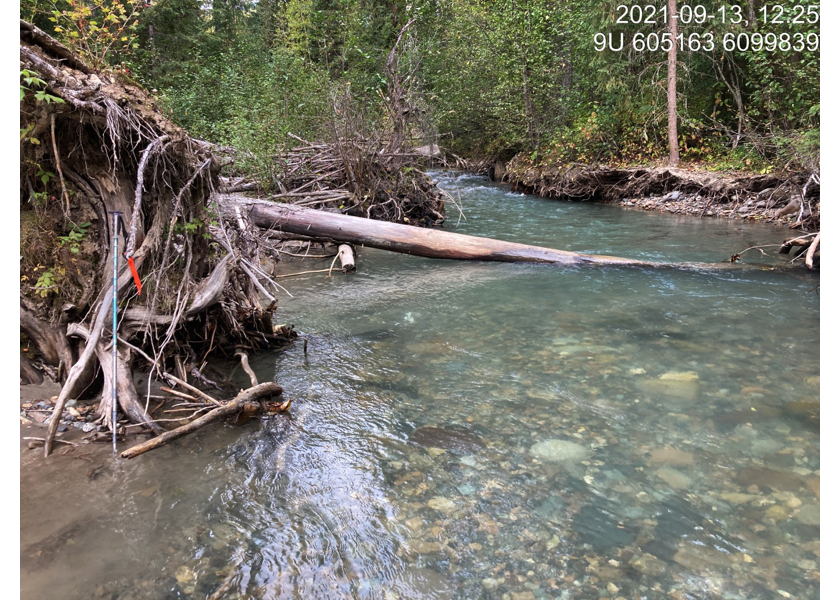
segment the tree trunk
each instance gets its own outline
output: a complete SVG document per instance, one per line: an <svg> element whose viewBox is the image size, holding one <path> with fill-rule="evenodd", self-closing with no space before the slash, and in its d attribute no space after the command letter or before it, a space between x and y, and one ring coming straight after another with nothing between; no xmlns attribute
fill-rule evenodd
<svg viewBox="0 0 840 600"><path fill-rule="evenodd" d="M677 65L677 16L676 0L668 0L669 32L673 43L668 53L667 72L667 100L669 155L669 167L677 167L679 162L679 154L677 124L677 100L676 83L677 75L676 71Z"/></svg>
<svg viewBox="0 0 840 600"><path fill-rule="evenodd" d="M370 247L431 258L504 262L546 263L569 266L578 266L590 264L659 267L682 267L725 268L728 263L695 264L687 263L660 263L609 256L584 254L467 235L318 211L285 205L279 205L240 196L217 195L216 200L227 209L233 204L251 205L250 218L257 227L301 235L333 239L338 242Z"/></svg>

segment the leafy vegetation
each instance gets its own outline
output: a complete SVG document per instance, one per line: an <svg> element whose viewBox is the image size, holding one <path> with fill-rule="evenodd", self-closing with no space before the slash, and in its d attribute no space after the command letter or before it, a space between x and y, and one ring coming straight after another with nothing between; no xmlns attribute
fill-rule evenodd
<svg viewBox="0 0 840 600"><path fill-rule="evenodd" d="M91 225L91 222L86 222L79 225L73 225L72 229L64 236L59 236L59 242L61 246L67 246L72 254L78 254L80 250L80 244L85 238L88 229Z"/></svg>
<svg viewBox="0 0 840 600"><path fill-rule="evenodd" d="M155 92L174 119L196 135L239 149L266 182L276 177L270 157L289 144L289 133L315 138L325 136L337 110L333 98L349 90L357 111L373 124L387 119L383 101L388 92L385 63L400 30L410 19L417 19L411 47L417 59L416 83L443 145L458 153L508 158L523 150L533 161L655 163L667 155L665 77L667 53L658 46L667 31L661 12L648 22L633 23L618 0L257 0L160 0L144 3L122 0L23 0L21 10L93 61L121 67ZM685 43L678 53L678 110L681 160L702 163L712 168L812 168L819 163L819 10L805 11L796 0L778 0L770 10L742 0L724 7L710 0L694 0L684 5L679 27ZM620 49L598 48L598 35L624 39ZM809 43L795 44L796 33ZM698 41L715 39L712 47Z"/></svg>
<svg viewBox="0 0 840 600"><path fill-rule="evenodd" d="M27 92L34 92L33 95L37 102L54 103L64 103L64 100L58 97L47 93L44 89L39 88L46 88L46 82L37 77L35 73L25 69L20 71L20 77L22 81L20 85L20 101L23 102ZM31 134L35 128L35 123L27 122L20 129L20 142L25 141L33 145L40 145L40 140ZM55 175L41 170L35 176L41 179L45 186L50 178Z"/></svg>

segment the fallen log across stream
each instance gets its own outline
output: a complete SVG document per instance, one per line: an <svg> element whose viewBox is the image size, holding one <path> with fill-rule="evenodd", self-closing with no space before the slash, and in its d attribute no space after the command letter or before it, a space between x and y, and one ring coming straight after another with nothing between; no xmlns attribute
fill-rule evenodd
<svg viewBox="0 0 840 600"><path fill-rule="evenodd" d="M507 262L543 263L568 266L601 265L703 269L732 268L732 263L714 263L656 262L602 255L586 254L455 233L438 229L424 228L272 203L242 196L218 194L215 199L223 209L233 206L250 205L250 218L253 224L261 229L274 230L297 235L331 239L339 243L371 247L401 253L431 258Z"/></svg>

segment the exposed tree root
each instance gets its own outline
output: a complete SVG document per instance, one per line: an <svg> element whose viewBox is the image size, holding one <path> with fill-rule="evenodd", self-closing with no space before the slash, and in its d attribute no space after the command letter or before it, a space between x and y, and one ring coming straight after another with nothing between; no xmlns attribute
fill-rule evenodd
<svg viewBox="0 0 840 600"><path fill-rule="evenodd" d="M41 371L35 368L30 359L22 354L20 356L20 376L22 384L39 384L43 382L43 375Z"/></svg>
<svg viewBox="0 0 840 600"><path fill-rule="evenodd" d="M60 378L62 369L68 369L75 361L70 347L64 335L64 327L54 328L45 323L36 316L33 311L21 305L20 310L20 327L37 347L44 362L57 367L61 366L59 373Z"/></svg>
<svg viewBox="0 0 840 600"><path fill-rule="evenodd" d="M796 228L819 229L819 206L820 182L818 173L749 175L731 175L661 167L657 168L610 168L577 164L562 166L533 166L527 156L518 155L507 164L505 179L510 182L514 190L562 200L594 200L669 212L702 216L711 215L785 222Z"/></svg>
<svg viewBox="0 0 840 600"><path fill-rule="evenodd" d="M22 237L21 281L34 281L47 268L51 277L21 286L21 329L44 369L53 369L64 381L45 439L45 455L49 455L65 404L90 384L92 371L102 371L105 386L99 409L103 427L107 425L113 386L122 410L129 420L156 433L163 430L147 415L133 383L133 355L142 355L159 377L175 364L205 383L196 355L226 354L226 348L261 349L288 343L296 336L291 328L275 331L272 320L275 303L261 301L257 293L272 297L260 281L260 256L247 232L230 231L227 223L219 225L224 249L212 246L209 225L214 216L207 200L218 183L219 165L207 144L196 141L161 115L150 96L115 74L98 74L60 43L30 24L21 21L20 65L45 81L48 93L64 101L45 103L26 93L21 105L21 126L33 140L40 136L51 144L23 143L21 150L21 220L32 224ZM121 256L116 290L119 315L117 378L113 381L109 320L113 300L111 239L120 233L120 254L132 258L144 285L141 297L134 292L133 276ZM121 211L128 232L113 232L109 212ZM86 339L77 359L64 332ZM50 170L60 173L55 180L41 181L38 173Z"/></svg>
<svg viewBox="0 0 840 600"><path fill-rule="evenodd" d="M156 433L162 433L163 429L153 421L139 401L138 393L135 387L130 364L130 351L126 348L118 349L116 371L116 380L113 379L113 356L110 345L100 341L96 346L96 354L105 376L105 382L102 394L102 400L99 405L97 413L102 423L112 426L110 422L113 398L113 387L117 388L116 396L118 400L119 407L131 422L145 425L152 431ZM54 416L53 420L58 421Z"/></svg>
<svg viewBox="0 0 840 600"><path fill-rule="evenodd" d="M252 386L257 386L259 382L254 371L250 366L247 354L239 349L234 355L240 357L241 364L243 369L249 377L251 382Z"/></svg>
<svg viewBox="0 0 840 600"><path fill-rule="evenodd" d="M44 448L44 457L49 456L52 448L52 441L55 436L65 404L72 394L76 393L78 382L87 368L101 337L108 311L109 305L113 297L113 289L109 289L105 294L96 313L92 329L87 336L85 348L79 359L72 367L58 397L48 431Z"/></svg>

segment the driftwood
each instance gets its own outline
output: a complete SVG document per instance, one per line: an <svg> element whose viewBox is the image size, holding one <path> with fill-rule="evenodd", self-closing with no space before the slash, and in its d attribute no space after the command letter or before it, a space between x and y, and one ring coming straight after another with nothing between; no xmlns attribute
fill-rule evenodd
<svg viewBox="0 0 840 600"><path fill-rule="evenodd" d="M163 377L191 391L207 402L219 406L223 404L185 381L174 376L166 372Z"/></svg>
<svg viewBox="0 0 840 600"><path fill-rule="evenodd" d="M808 270L814 270L814 259L815 253L820 243L820 233L818 233L808 248L805 260L805 263Z"/></svg>
<svg viewBox="0 0 840 600"><path fill-rule="evenodd" d="M609 256L584 254L424 228L360 218L253 200L239 196L217 196L219 204L251 204L250 218L257 227L304 235L327 238L342 242L431 258L509 262L545 263L568 266L599 265L681 268L727 268L727 263L661 263Z"/></svg>
<svg viewBox="0 0 840 600"><path fill-rule="evenodd" d="M243 369L249 377L251 382L252 386L256 386L260 383L254 371L250 366L247 354L241 350L237 350L234 355L240 357L241 364Z"/></svg>
<svg viewBox="0 0 840 600"><path fill-rule="evenodd" d="M356 269L354 253L352 247L346 244L341 244L338 248L338 256L341 263L341 270L346 273L355 272Z"/></svg>
<svg viewBox="0 0 840 600"><path fill-rule="evenodd" d="M431 229L421 228L287 206L250 201L253 205L249 216L257 227L304 235L333 238L338 241L431 258L517 262L559 263L572 265L590 262L643 265L651 264L646 261L587 255L459 234ZM250 202L243 198L239 201Z"/></svg>
<svg viewBox="0 0 840 600"><path fill-rule="evenodd" d="M234 399L222 406L211 411L186 425L167 432L157 437L123 451L120 455L123 458L130 459L162 446L171 441L182 437L221 419L238 413L259 410L259 400L269 396L282 394L283 388L277 384L269 382L257 385L241 392Z"/></svg>
<svg viewBox="0 0 840 600"><path fill-rule="evenodd" d="M780 247L779 249L779 253L784 254L789 254L791 250L794 246L799 247L809 247L812 242L812 238L818 234L814 233L809 233L792 238L786 239Z"/></svg>

